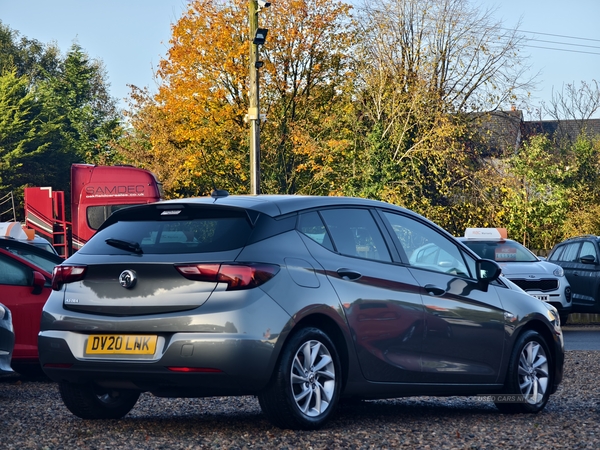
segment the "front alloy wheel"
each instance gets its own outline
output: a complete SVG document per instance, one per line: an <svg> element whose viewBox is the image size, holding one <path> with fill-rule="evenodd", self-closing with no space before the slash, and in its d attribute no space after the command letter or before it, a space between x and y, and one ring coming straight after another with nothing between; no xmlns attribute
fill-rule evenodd
<svg viewBox="0 0 600 450"><path fill-rule="evenodd" d="M259 394L259 401L262 409L272 423L282 428L310 430L320 428L332 415L339 399L341 382L341 367L334 344L325 333L315 328L305 328L292 336L282 352L281 357L272 380L267 388Z"/></svg>
<svg viewBox="0 0 600 450"><path fill-rule="evenodd" d="M497 402L496 406L503 412L510 413L536 413L544 409L549 397L551 385L551 378L553 371L553 363L547 346L544 340L537 332L531 330L524 333L517 341L508 370L505 392L512 395L505 396L507 403Z"/></svg>

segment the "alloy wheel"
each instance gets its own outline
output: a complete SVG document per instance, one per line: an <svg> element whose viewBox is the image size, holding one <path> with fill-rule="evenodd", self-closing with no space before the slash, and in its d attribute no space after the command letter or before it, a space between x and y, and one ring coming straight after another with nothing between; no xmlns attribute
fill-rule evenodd
<svg viewBox="0 0 600 450"><path fill-rule="evenodd" d="M315 340L310 340L301 345L294 357L290 380L295 402L301 412L310 417L316 417L323 413L330 405L334 393L336 380L335 367L333 360L326 346Z"/></svg>
<svg viewBox="0 0 600 450"><path fill-rule="evenodd" d="M534 341L529 341L524 347L521 353L518 368L520 390L526 402L530 404L536 404L540 402L544 395L548 387L549 379L549 365L547 357L543 347L538 343Z"/></svg>

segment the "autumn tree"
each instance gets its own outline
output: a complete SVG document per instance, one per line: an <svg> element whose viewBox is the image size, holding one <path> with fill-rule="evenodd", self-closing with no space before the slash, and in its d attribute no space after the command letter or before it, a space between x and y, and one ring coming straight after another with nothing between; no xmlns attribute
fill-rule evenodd
<svg viewBox="0 0 600 450"><path fill-rule="evenodd" d="M562 233L561 240L565 238L583 234L589 234L600 235L600 135L591 135L585 127L576 140L567 147L570 151L571 156L567 161L575 164L563 166L569 175L567 184L569 204L569 209L561 228Z"/></svg>
<svg viewBox="0 0 600 450"><path fill-rule="evenodd" d="M487 221L497 208L490 200L491 188L485 185L487 178L476 176L484 163L481 147L473 146L474 111L492 110L514 100L515 94L529 85L522 77L526 67L518 49L522 40L517 31L505 30L501 24L492 20L491 11L475 8L466 0L376 0L363 3L357 14L361 27L361 39L356 46L357 101L359 110L356 115L364 128L364 139L360 141L362 164L357 173L361 175L349 184L352 194L372 196L402 204L426 215L455 232L462 231L465 223Z"/></svg>
<svg viewBox="0 0 600 450"><path fill-rule="evenodd" d="M176 197L208 194L215 187L243 193L248 179L248 128L244 120L247 109L248 39L247 3L240 1L221 1L197 0L189 3L187 10L172 28L172 35L166 59L161 60L156 74L159 85L157 94L150 94L147 89L133 88L130 108L127 113L131 128L120 150L127 160L152 170L162 180L167 197Z"/></svg>
<svg viewBox="0 0 600 450"><path fill-rule="evenodd" d="M267 116L264 145L265 186L268 192L289 193L305 193L326 195L339 189L347 181L334 173L353 145L353 135L348 127L349 109L352 99L354 74L351 70L351 49L356 38L355 25L350 16L351 6L340 1L322 0L290 0L273 2L265 18L269 31L269 42L262 52L265 63L263 81L265 93L264 100Z"/></svg>
<svg viewBox="0 0 600 450"><path fill-rule="evenodd" d="M248 2L240 0L221 1L195 0L174 26L167 58L160 62L157 77L160 85L155 95L135 87L128 116L132 128L119 150L129 161L142 164L156 173L163 182L168 196L204 195L216 187L235 193L247 193L249 189L249 126L244 119L248 111L249 32L248 19ZM329 0L281 0L260 12L261 27L269 28L267 44L261 47L261 59L265 64L260 70L261 111L268 117L261 130L262 168L263 181L261 191L274 193L329 192L325 187L315 188L314 175L320 170L313 163L322 146L335 145L337 105L348 72L346 51L350 38L348 5ZM328 124L329 134L323 133Z"/></svg>

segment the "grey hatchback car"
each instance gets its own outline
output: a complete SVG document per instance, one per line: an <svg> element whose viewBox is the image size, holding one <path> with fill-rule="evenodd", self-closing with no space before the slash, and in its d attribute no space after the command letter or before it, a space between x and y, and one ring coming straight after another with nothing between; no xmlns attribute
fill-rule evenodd
<svg viewBox="0 0 600 450"><path fill-rule="evenodd" d="M481 259L438 226L411 211L381 202L352 197L266 196L228 196L173 200L123 209L113 213L82 249L54 269L52 292L44 308L39 337L40 362L46 374L58 383L62 399L71 412L84 419L115 419L128 414L143 391L162 397L191 397L256 395L265 415L279 428L314 429L329 421L340 399L374 399L421 395L489 395L502 412L540 412L562 381L564 349L557 309L530 296L502 277L497 263ZM435 264L410 257L425 244L439 247L450 258Z"/></svg>

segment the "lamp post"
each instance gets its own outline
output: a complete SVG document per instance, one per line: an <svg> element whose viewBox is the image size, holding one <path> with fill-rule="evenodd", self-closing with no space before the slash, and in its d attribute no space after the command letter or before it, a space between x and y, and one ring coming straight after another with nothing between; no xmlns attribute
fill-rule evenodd
<svg viewBox="0 0 600 450"><path fill-rule="evenodd" d="M251 194L256 195L260 195L260 121L259 98L259 69L264 64L259 61L259 45L264 45L268 29L258 27L258 12L264 8L270 6L269 2L253 0L249 0L249 5L250 43L250 57L249 72L250 78L249 107L247 119L250 123L250 157L251 179Z"/></svg>

